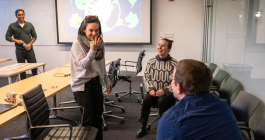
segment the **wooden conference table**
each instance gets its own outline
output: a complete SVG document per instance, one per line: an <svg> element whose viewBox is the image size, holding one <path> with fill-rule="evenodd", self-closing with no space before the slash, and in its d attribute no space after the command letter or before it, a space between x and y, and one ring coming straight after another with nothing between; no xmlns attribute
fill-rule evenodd
<svg viewBox="0 0 265 140"><path fill-rule="evenodd" d="M43 66L43 72L45 72L45 65L47 64L43 63L15 63L17 64L13 64L2 67L0 67L0 77L7 77L8 79L9 84L13 83L12 82L11 76L22 73L22 72L26 72L26 71L30 70ZM20 79L20 75L18 75L19 81Z"/></svg>
<svg viewBox="0 0 265 140"><path fill-rule="evenodd" d="M13 59L6 59L0 58L0 64L2 62L11 61Z"/></svg>
<svg viewBox="0 0 265 140"><path fill-rule="evenodd" d="M65 89L70 86L70 76L66 77L55 77L54 74L70 74L70 68L68 63L69 66L63 65L66 67L59 67L49 71L28 78L9 85L0 88L0 103L3 104L7 104L4 100L5 96L5 93L10 92L15 92L18 94L23 94L37 86L39 84L41 84L43 89L47 89L44 93L47 99L48 98L54 96L61 91ZM0 115L0 127L1 127L10 122L16 119L26 113L24 106L17 106L17 107L1 114ZM17 103L22 102L22 98L21 100L17 95ZM107 66L112 61L105 61ZM57 88L52 88L52 86L57 86Z"/></svg>

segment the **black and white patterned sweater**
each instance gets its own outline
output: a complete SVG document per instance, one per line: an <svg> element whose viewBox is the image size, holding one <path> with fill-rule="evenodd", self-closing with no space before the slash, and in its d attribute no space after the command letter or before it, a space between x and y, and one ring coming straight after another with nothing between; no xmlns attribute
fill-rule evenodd
<svg viewBox="0 0 265 140"><path fill-rule="evenodd" d="M158 91L156 90L162 89L166 95L168 95L172 94L171 80L170 80L169 76L173 73L175 65L177 64L177 60L173 58L168 54L169 55L165 58L160 58L158 54L155 58L150 59L147 63L147 65L146 69L144 73L143 79L146 90L148 92L152 90Z"/></svg>

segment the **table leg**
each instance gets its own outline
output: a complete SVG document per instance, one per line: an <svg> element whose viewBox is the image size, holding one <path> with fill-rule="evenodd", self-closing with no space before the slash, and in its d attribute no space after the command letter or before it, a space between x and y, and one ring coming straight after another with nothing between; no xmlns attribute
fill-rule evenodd
<svg viewBox="0 0 265 140"><path fill-rule="evenodd" d="M12 84L12 80L10 75L8 78L9 85L10 84Z"/></svg>
<svg viewBox="0 0 265 140"><path fill-rule="evenodd" d="M45 71L45 65L43 65L43 74Z"/></svg>
<svg viewBox="0 0 265 140"><path fill-rule="evenodd" d="M27 133L21 136L16 137L6 138L3 140L17 140L15 139L20 140L26 139L29 140L30 139L28 135L30 125L29 127L29 120L26 114L26 129Z"/></svg>
<svg viewBox="0 0 265 140"><path fill-rule="evenodd" d="M22 80L21 79L20 74L18 74L18 81Z"/></svg>
<svg viewBox="0 0 265 140"><path fill-rule="evenodd" d="M50 119L57 119L66 121L71 122L78 124L80 122L73 120L72 120L65 118L59 116L57 112L57 110L52 111L54 112L54 114L49 116ZM53 96L53 107L56 108L56 96L57 95Z"/></svg>

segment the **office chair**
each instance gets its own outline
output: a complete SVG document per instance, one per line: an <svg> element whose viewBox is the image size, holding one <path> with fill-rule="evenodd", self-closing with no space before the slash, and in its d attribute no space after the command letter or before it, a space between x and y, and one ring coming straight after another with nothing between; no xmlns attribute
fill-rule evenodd
<svg viewBox="0 0 265 140"><path fill-rule="evenodd" d="M110 94L112 90L112 89L116 84L118 80L117 74L120 66L120 61L121 59L120 58L115 61L111 62L109 67L108 74L109 78L111 82L111 83ZM119 106L113 103L115 102L111 101L107 101L106 103L106 96L104 93L103 106L103 115L104 116L106 116L120 119L120 122L121 124L124 123L124 117L116 116L117 115L112 115L112 111L111 110L107 111L105 106L109 106L113 107L120 108L123 113L125 112L125 108L124 110L123 106ZM107 126L105 122L105 121L104 117L103 118L103 130L106 130ZM101 87L103 88L102 91L104 92L106 87Z"/></svg>
<svg viewBox="0 0 265 140"><path fill-rule="evenodd" d="M244 130L248 132L249 135L251 131L252 132L254 136L255 140L265 140L265 118L263 118L263 119L259 125L258 125L257 129L254 130L248 127L243 126L239 126L240 130ZM251 136L247 137L250 139L248 140L251 140ZM244 133L243 136L245 137L247 136L244 136Z"/></svg>
<svg viewBox="0 0 265 140"><path fill-rule="evenodd" d="M30 129L29 127L28 134L30 140L47 139L56 139L62 137L65 139L75 140L84 139L95 139L98 131L99 130L95 128L90 126L81 126L83 119L83 117L84 111L82 113L79 126L75 127L73 127L69 124L67 124L51 125L49 121L49 115L50 111L58 110L73 109L79 109L83 110L85 109L83 107L79 106L70 107L52 108L50 110L45 96L41 85L40 84L36 86L36 87L29 91L24 94L23 95L23 100L29 121Z"/></svg>
<svg viewBox="0 0 265 140"><path fill-rule="evenodd" d="M210 63L208 67L211 71L211 74L213 74L217 67L217 65L213 63Z"/></svg>
<svg viewBox="0 0 265 140"><path fill-rule="evenodd" d="M126 70L124 71L119 70L121 71L119 71L118 78L124 81L125 81L129 82L130 86L129 87L129 91L125 91L117 92L115 94L117 98L118 96L118 101L121 102L121 98L127 96L128 94L131 98L131 95L137 98L138 99L138 103L140 103L141 102L139 98L134 94L141 94L141 93L134 91L133 90L131 86L132 80L131 82L130 78L135 77L140 71L141 73L142 67L142 60L145 55L145 50L144 50L140 52L138 58L137 62L131 61L126 61L125 60L125 65L121 65L121 66L125 66ZM136 69L136 71L127 71L127 66L130 67L135 67ZM134 65L128 65L126 64L127 62L134 63L136 64ZM123 94L123 95L119 97L119 94Z"/></svg>
<svg viewBox="0 0 265 140"><path fill-rule="evenodd" d="M244 126L249 127L249 120L252 115L255 111L260 103L260 100L258 98L251 94L244 91L240 91L240 92L236 98L233 102L231 106L231 110L232 109L235 116L238 122L239 127L240 126ZM250 137L250 132L249 135Z"/></svg>
<svg viewBox="0 0 265 140"><path fill-rule="evenodd" d="M212 81L212 86L211 84L210 91L213 91L211 92L215 93L216 90L218 92L222 86L225 81L227 81L227 80L229 76L229 74L225 71L220 69L215 76Z"/></svg>
<svg viewBox="0 0 265 140"><path fill-rule="evenodd" d="M230 106L233 101L242 89L243 88L241 84L236 80L231 77L229 77L226 82L225 82L223 87L219 90L218 89L219 96L222 100L226 100L228 102L229 106Z"/></svg>

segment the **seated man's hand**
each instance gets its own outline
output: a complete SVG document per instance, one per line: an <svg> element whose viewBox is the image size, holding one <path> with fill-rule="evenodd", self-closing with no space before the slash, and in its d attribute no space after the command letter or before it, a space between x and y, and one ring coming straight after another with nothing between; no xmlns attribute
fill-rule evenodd
<svg viewBox="0 0 265 140"><path fill-rule="evenodd" d="M156 96L155 93L155 91L153 90L148 93L152 96Z"/></svg>
<svg viewBox="0 0 265 140"><path fill-rule="evenodd" d="M164 91L161 89L157 91L156 94L157 97L160 97L164 95Z"/></svg>

